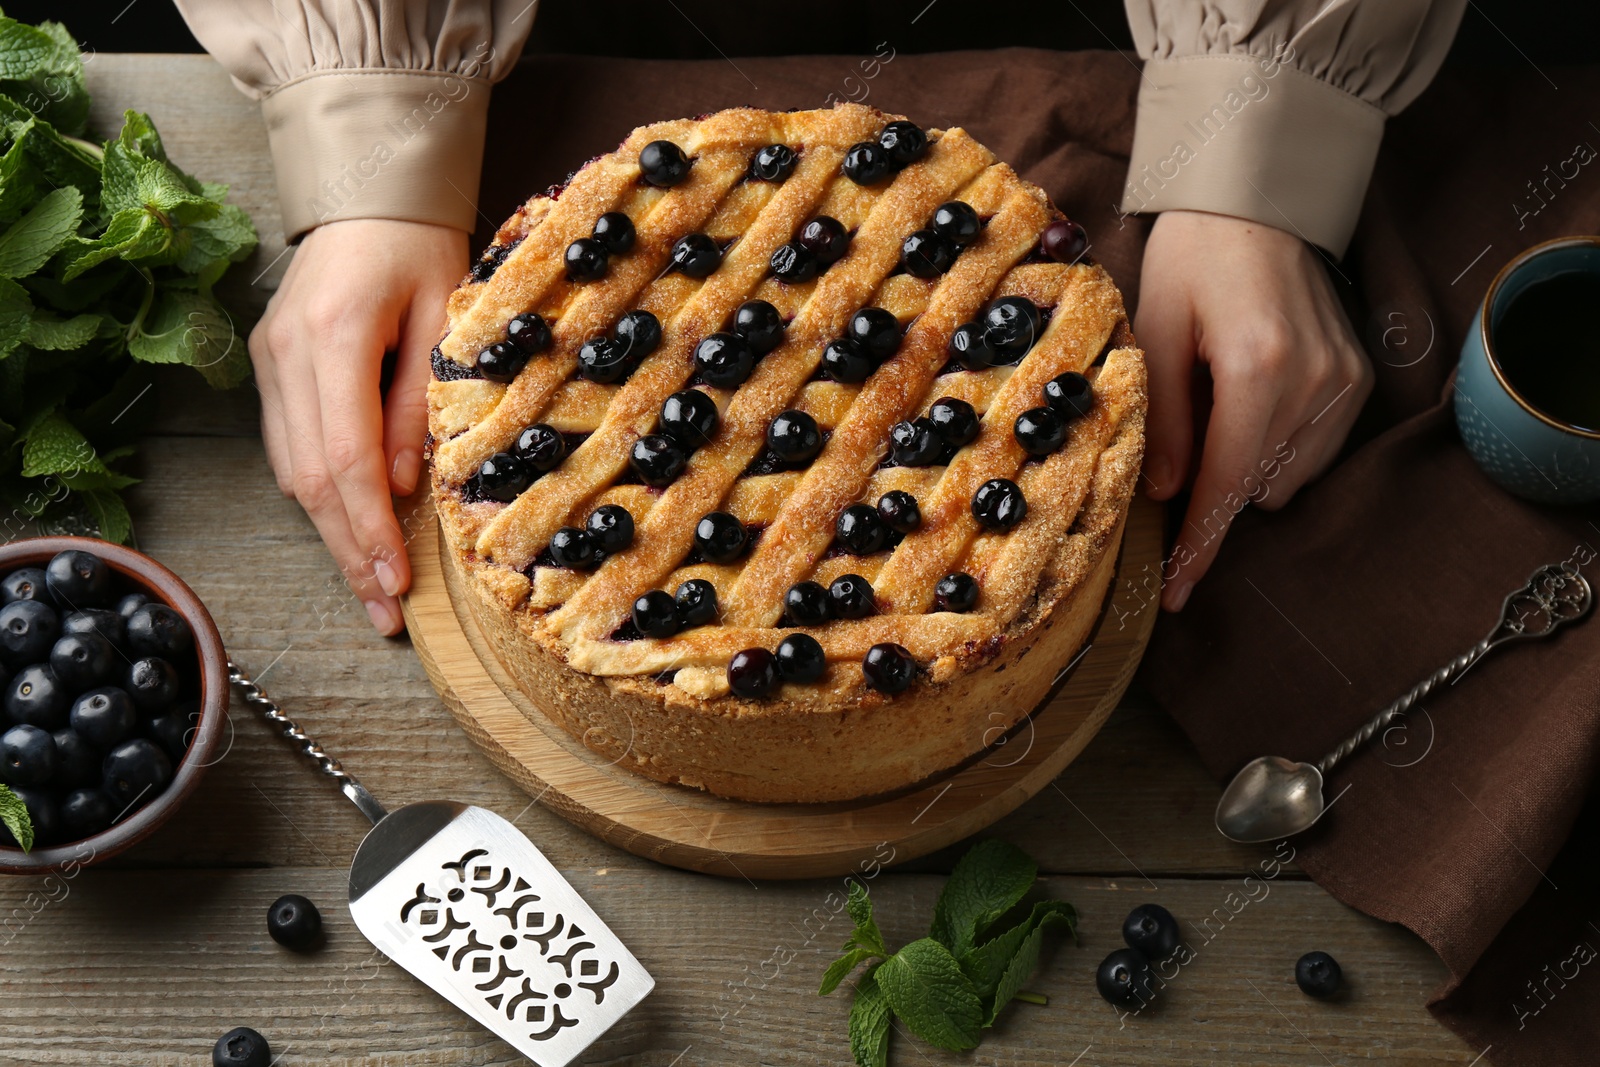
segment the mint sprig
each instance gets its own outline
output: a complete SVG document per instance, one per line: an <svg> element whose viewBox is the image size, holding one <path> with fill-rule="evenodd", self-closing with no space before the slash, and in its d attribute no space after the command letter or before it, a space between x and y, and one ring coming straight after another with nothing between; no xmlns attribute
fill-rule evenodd
<svg viewBox="0 0 1600 1067"><path fill-rule="evenodd" d="M237 386L250 372L245 335L212 295L218 279L257 246L256 232L244 212L226 202L227 186L198 181L171 162L148 115L129 110L115 139L102 144L80 138L90 110L81 57L71 35L57 22L31 26L0 15L0 522L13 534L25 520L124 542L132 529L120 492L136 482L117 462L128 457L150 403L130 407L149 385L148 364L179 363L195 368L214 388Z"/></svg>
<svg viewBox="0 0 1600 1067"><path fill-rule="evenodd" d="M30 852L34 841L34 830L31 817L23 801L8 786L0 785L0 821L16 840L24 852Z"/></svg>
<svg viewBox="0 0 1600 1067"><path fill-rule="evenodd" d="M953 1051L973 1049L1012 998L1045 1004L1042 996L1024 992L1022 986L1037 967L1044 936L1049 931L1065 930L1075 936L1076 912L1070 904L1056 900L1038 901L1027 915L1001 932L995 925L1022 902L1037 878L1037 865L1028 855L1009 843L992 839L973 846L955 866L936 903L930 934L890 954L874 918L871 899L864 884L851 880L846 908L855 927L843 945L843 954L825 969L818 993L829 995L864 962L869 965L858 981L849 1021L852 1053L859 1067L882 1067L886 1062L891 1019L897 1016L912 1033L938 1047Z"/></svg>

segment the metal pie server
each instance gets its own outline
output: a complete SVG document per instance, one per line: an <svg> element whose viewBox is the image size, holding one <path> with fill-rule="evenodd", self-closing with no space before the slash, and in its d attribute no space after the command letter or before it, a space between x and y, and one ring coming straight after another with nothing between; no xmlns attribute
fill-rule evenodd
<svg viewBox="0 0 1600 1067"><path fill-rule="evenodd" d="M228 676L243 698L298 747L374 824L357 850L349 875L349 907L355 923L373 946L542 1067L564 1067L653 990L653 978L528 838L505 819L485 809L449 801L420 801L390 812L270 700L231 660Z"/></svg>

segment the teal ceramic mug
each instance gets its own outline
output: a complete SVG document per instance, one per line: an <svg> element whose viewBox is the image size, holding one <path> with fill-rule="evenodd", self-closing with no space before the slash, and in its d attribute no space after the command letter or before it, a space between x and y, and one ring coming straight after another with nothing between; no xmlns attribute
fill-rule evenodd
<svg viewBox="0 0 1600 1067"><path fill-rule="evenodd" d="M1600 344L1600 306L1585 299L1600 292L1600 236L1573 236L1550 241L1525 250L1500 270L1491 284L1463 347L1455 385L1454 404L1457 424L1466 447L1491 480L1518 496L1543 503L1574 504L1600 500L1600 425L1589 415L1600 403ZM1585 318L1579 344L1552 343L1564 323ZM1525 323L1531 312L1537 321Z"/></svg>

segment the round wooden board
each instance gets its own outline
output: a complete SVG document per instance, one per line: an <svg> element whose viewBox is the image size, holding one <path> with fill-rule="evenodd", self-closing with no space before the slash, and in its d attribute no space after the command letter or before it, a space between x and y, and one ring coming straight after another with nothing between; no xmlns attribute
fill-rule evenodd
<svg viewBox="0 0 1600 1067"><path fill-rule="evenodd" d="M684 787L662 784L613 765L549 720L523 697L490 650L461 598L452 596L453 569L442 565L439 527L426 494L418 494L402 517L404 528L420 530L411 557L413 584L401 602L414 646L436 690L465 730L495 764L537 800L596 836L638 855L679 868L748 879L835 876L913 858L954 843L992 824L1044 788L1081 752L1119 702L1143 654L1156 616L1161 542L1161 506L1136 496L1126 526L1109 595L1086 648L1064 670L1054 694L1007 735L959 767L897 794L844 803L767 805L730 801Z"/></svg>

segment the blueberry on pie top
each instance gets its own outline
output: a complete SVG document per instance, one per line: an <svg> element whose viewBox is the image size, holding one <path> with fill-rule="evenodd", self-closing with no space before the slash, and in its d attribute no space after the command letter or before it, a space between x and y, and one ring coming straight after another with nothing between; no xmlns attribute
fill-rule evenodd
<svg viewBox="0 0 1600 1067"><path fill-rule="evenodd" d="M1031 711L1082 645L1103 601L1142 456L1146 373L1115 284L1087 254L1082 230L962 129L931 130L856 104L775 114L746 108L648 126L517 211L452 298L429 393L432 487L452 581L503 664L534 705L614 762L652 777L754 801L837 801L902 788L962 761Z"/></svg>

